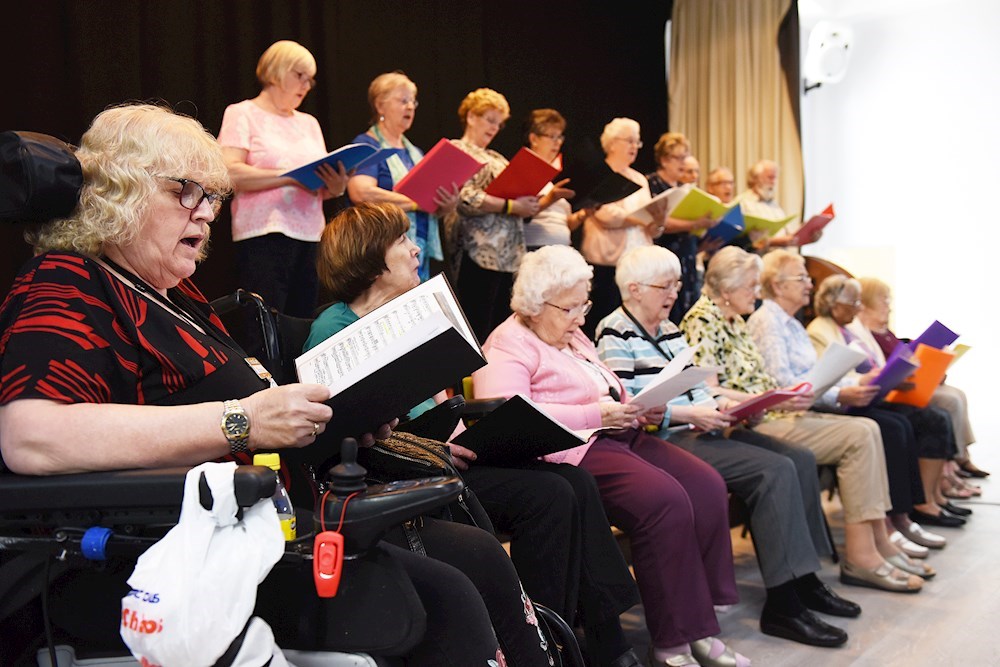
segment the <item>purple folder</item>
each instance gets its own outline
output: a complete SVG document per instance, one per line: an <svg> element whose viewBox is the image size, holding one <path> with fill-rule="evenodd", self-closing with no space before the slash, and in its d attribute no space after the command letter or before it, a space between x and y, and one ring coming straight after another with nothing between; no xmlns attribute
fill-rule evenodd
<svg viewBox="0 0 1000 667"><path fill-rule="evenodd" d="M937 349L942 349L951 344L960 336L951 330L936 319L920 336L913 340L908 344L911 351L916 351L917 347L921 343Z"/></svg>
<svg viewBox="0 0 1000 667"><path fill-rule="evenodd" d="M879 386L880 390L870 405L873 405L884 399L886 395L904 381L918 368L919 364L911 360L912 353L903 346L899 346L890 356L885 365L872 383Z"/></svg>

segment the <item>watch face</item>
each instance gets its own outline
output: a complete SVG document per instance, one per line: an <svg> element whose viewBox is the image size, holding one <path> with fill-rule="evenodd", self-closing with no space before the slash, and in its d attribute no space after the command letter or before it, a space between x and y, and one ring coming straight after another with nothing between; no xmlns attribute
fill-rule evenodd
<svg viewBox="0 0 1000 667"><path fill-rule="evenodd" d="M248 427L248 419L246 415L241 413L234 413L226 416L225 423L225 428L226 432L237 437L246 434Z"/></svg>

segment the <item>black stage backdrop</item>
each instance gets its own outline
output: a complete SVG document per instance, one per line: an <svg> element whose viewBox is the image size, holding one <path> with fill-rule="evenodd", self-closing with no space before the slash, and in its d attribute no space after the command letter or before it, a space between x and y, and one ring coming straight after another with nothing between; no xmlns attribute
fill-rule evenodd
<svg viewBox="0 0 1000 667"><path fill-rule="evenodd" d="M461 136L456 110L465 93L484 85L502 92L510 102L513 116L491 147L510 157L521 143L521 120L531 108L554 107L568 119L567 154L597 153L597 140L606 121L623 115L639 121L645 145L634 166L643 172L653 169L652 146L667 126L664 32L673 1L481 2L437 0L284 0L280 2L221 0L33 0L4 11L6 28L0 51L6 79L4 100L0 104L0 130L28 130L53 134L75 145L91 120L101 109L130 100L160 100L200 120L212 133L217 133L226 106L259 93L254 71L259 54L277 39L292 39L305 45L318 60L317 84L300 109L317 117L330 150L347 142L368 126L367 85L378 73L401 69L419 86L420 108L409 137L426 151L440 138ZM210 299L236 289L227 207L214 227L212 254L196 274L195 282ZM4 293L30 252L17 225L0 229L0 289Z"/></svg>

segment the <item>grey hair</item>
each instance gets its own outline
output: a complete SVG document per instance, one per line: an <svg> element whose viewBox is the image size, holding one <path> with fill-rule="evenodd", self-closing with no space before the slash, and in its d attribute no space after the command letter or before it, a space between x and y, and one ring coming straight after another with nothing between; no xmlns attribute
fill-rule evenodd
<svg viewBox="0 0 1000 667"><path fill-rule="evenodd" d="M784 275L787 266L794 265L805 268L805 259L800 255L788 250L779 248L771 251L764 256L762 261L761 282L762 295L767 298L773 298L775 294L775 285L779 276Z"/></svg>
<svg viewBox="0 0 1000 667"><path fill-rule="evenodd" d="M752 270L759 272L762 264L761 258L736 246L726 246L717 252L710 260L704 276L703 294L711 298L718 298L725 292L731 292L741 287L748 273Z"/></svg>
<svg viewBox="0 0 1000 667"><path fill-rule="evenodd" d="M615 279L623 301L629 301L629 284L634 283L642 284L649 283L661 274L668 272L676 279L681 277L681 268L679 260L673 252L661 246L652 245L635 247L625 252L620 258L616 266Z"/></svg>
<svg viewBox="0 0 1000 667"><path fill-rule="evenodd" d="M612 120L606 124L600 137L600 141L603 151L607 154L613 141L617 138L621 137L626 133L630 133L634 130L636 134L640 134L640 126L638 122L632 119L623 117L619 117Z"/></svg>
<svg viewBox="0 0 1000 667"><path fill-rule="evenodd" d="M569 246L553 246L544 247L524 255L515 277L510 304L511 310L524 317L531 317L539 315L545 302L555 294L571 288L583 281L590 281L593 276L593 269L576 250Z"/></svg>
<svg viewBox="0 0 1000 667"><path fill-rule="evenodd" d="M834 274L823 280L814 296L814 306L817 316L827 317L831 316L833 305L848 291L852 291L856 294L855 300L860 299L862 290L860 282L855 279L842 274Z"/></svg>

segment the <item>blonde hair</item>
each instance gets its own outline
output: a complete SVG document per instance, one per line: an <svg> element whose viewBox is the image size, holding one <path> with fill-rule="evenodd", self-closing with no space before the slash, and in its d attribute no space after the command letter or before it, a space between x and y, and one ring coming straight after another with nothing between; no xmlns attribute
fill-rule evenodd
<svg viewBox="0 0 1000 667"><path fill-rule="evenodd" d="M891 288L886 282L874 277L864 277L857 280L861 286L861 300L863 305L868 308L876 307L879 299L889 299L891 294Z"/></svg>
<svg viewBox="0 0 1000 667"><path fill-rule="evenodd" d="M668 132L661 135L654 147L654 156L657 166L661 162L662 158L670 156L674 153L674 149L679 146L683 147L686 153L690 151L690 144L684 134L677 132Z"/></svg>
<svg viewBox="0 0 1000 667"><path fill-rule="evenodd" d="M209 191L225 195L232 191L231 183L219 143L199 122L163 106L147 104L130 104L107 109L98 115L84 134L76 154L83 170L84 181L77 207L68 218L47 223L25 235L37 253L53 250L70 250L90 255L99 255L105 245L126 246L133 242L144 222L150 196L162 186L162 177L192 179Z"/></svg>
<svg viewBox="0 0 1000 667"><path fill-rule="evenodd" d="M256 76L261 86L278 85L286 74L298 65L303 65L310 76L314 76L317 70L315 58L308 49L296 42L289 40L281 40L268 47L259 58L256 70Z"/></svg>
<svg viewBox="0 0 1000 667"><path fill-rule="evenodd" d="M380 114L376 106L398 88L406 87L415 99L417 92L417 85L401 71L397 71L380 74L370 83L368 90L368 102L372 112L372 123L376 122Z"/></svg>
<svg viewBox="0 0 1000 667"><path fill-rule="evenodd" d="M600 137L600 142L603 150L606 154L609 152L612 142L626 133L630 133L634 130L636 135L640 135L640 126L638 122L632 119L623 117L613 119L608 123L605 126Z"/></svg>
<svg viewBox="0 0 1000 667"><path fill-rule="evenodd" d="M805 260L802 255L780 248L771 251L762 258L763 267L761 273L761 285L762 295L767 298L773 298L775 294L774 286L777 278L785 271L787 266L794 265L805 268Z"/></svg>
<svg viewBox="0 0 1000 667"><path fill-rule="evenodd" d="M760 272L762 261L758 255L750 253L736 246L726 246L717 252L710 260L705 273L702 293L711 298L721 297L725 292L731 292L743 286L746 279L750 272Z"/></svg>
<svg viewBox="0 0 1000 667"><path fill-rule="evenodd" d="M510 116L510 109L508 101L500 92L487 88L479 88L469 93L461 102L458 111L458 116L463 127L467 126L467 118L469 114L482 115L492 109L500 111L505 122Z"/></svg>

